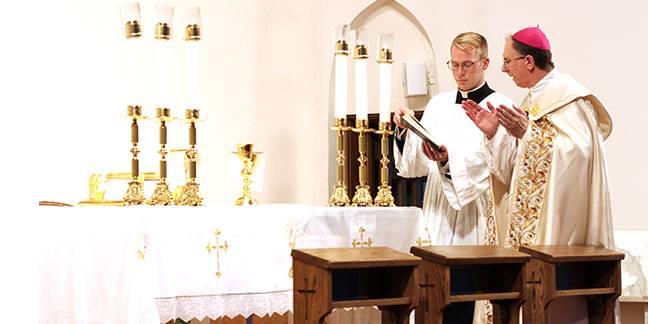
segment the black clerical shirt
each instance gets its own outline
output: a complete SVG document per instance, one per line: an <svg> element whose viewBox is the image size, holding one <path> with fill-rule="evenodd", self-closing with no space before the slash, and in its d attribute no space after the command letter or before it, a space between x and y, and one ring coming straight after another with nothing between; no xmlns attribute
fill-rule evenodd
<svg viewBox="0 0 648 324"><path fill-rule="evenodd" d="M463 98L461 90L457 90L456 99L455 104L461 104L461 102L465 100L470 99L477 103L479 103L491 94L496 91L492 90L485 81L482 86L474 90L467 93L467 98Z"/></svg>

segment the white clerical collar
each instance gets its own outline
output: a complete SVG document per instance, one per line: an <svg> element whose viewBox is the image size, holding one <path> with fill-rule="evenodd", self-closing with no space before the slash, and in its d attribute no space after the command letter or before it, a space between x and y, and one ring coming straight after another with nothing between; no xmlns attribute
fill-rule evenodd
<svg viewBox="0 0 648 324"><path fill-rule="evenodd" d="M467 99L469 93L479 89L485 85L486 83L485 79L480 85L472 89L467 91L462 91L464 90L458 89L458 90L460 93L462 97L462 98Z"/></svg>
<svg viewBox="0 0 648 324"><path fill-rule="evenodd" d="M532 87L529 90L530 101L533 102L546 87L556 76L558 73L556 69L554 68L542 79L538 82Z"/></svg>

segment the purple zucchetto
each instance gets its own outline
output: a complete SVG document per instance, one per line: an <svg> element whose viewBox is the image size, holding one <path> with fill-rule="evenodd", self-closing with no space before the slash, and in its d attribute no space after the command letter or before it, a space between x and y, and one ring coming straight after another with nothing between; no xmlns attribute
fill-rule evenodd
<svg viewBox="0 0 648 324"><path fill-rule="evenodd" d="M513 39L521 43L537 49L548 51L550 50L550 44L548 39L544 33L537 27L528 27L519 31L512 35L512 39Z"/></svg>

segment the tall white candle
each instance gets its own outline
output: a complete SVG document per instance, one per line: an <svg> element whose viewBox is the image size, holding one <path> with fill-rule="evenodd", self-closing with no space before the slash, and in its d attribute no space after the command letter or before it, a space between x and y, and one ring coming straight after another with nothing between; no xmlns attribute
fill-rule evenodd
<svg viewBox="0 0 648 324"><path fill-rule="evenodd" d="M201 59L202 53L201 46L200 35L187 35L188 29L185 29L185 36L186 78L185 80L186 88L185 94L186 102L186 108L191 109L200 109L200 103L201 94L200 90L201 82ZM200 7L190 7L185 12L185 28L192 26L194 26L193 32L199 32L199 28L201 27L201 20Z"/></svg>
<svg viewBox="0 0 648 324"><path fill-rule="evenodd" d="M335 58L335 100L334 115L336 119L341 119L346 118L348 97L348 39L348 35L350 26L346 24L341 24L336 26L333 38Z"/></svg>
<svg viewBox="0 0 648 324"><path fill-rule="evenodd" d="M366 30L362 28L358 28L354 30L354 40L355 44L354 49L355 75L355 102L356 120L368 120L368 88L367 61L368 57L367 38Z"/></svg>
<svg viewBox="0 0 648 324"><path fill-rule="evenodd" d="M144 79L143 81L144 71L143 67L144 61L144 40L140 37L132 37L126 39L126 62L125 103L126 105L135 106L137 105L142 106L144 103Z"/></svg>
<svg viewBox="0 0 648 324"><path fill-rule="evenodd" d="M391 89L392 62L393 34L387 33L382 33L378 35L377 49L378 47L377 56L377 61L379 64L379 122L386 123L390 121Z"/></svg>
<svg viewBox="0 0 648 324"><path fill-rule="evenodd" d="M387 63L379 64L379 122L385 122L385 123L390 121L390 114L391 92L391 85L392 65Z"/></svg>
<svg viewBox="0 0 648 324"><path fill-rule="evenodd" d="M368 120L368 87L367 83L368 79L367 72L367 59L355 59L355 88L356 116L356 120Z"/></svg>
<svg viewBox="0 0 648 324"><path fill-rule="evenodd" d="M158 86L156 100L155 104L157 108L171 108L172 106L171 102L170 73L169 69L170 61L170 42L165 40L156 41L156 51L157 81Z"/></svg>
<svg viewBox="0 0 648 324"><path fill-rule="evenodd" d="M144 69L142 69L144 53L144 43L141 32L141 14L139 2L125 2L120 5L120 9L122 26L126 39L125 48L125 87L124 91L125 101L125 105L143 105L143 93L144 87L142 78Z"/></svg>
<svg viewBox="0 0 648 324"><path fill-rule="evenodd" d="M171 89L170 84L171 80L170 69L171 64L170 60L171 50L171 44L170 40L172 32L173 7L166 5L156 4L155 7L157 22L155 33L155 51L157 78L157 91L155 104L157 108L172 108L171 97ZM159 27L165 23L169 30L163 30Z"/></svg>
<svg viewBox="0 0 648 324"><path fill-rule="evenodd" d="M190 109L200 109L200 81L201 77L200 70L200 59L201 49L199 41L185 41L186 72L185 83L186 87L185 96L185 108Z"/></svg>
<svg viewBox="0 0 648 324"><path fill-rule="evenodd" d="M347 111L348 89L348 55L335 55L335 103L334 114L335 118L346 118Z"/></svg>

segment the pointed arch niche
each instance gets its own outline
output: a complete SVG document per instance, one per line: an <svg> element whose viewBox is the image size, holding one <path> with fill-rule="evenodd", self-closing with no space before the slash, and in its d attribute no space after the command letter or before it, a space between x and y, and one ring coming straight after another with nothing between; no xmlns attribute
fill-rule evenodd
<svg viewBox="0 0 648 324"><path fill-rule="evenodd" d="M392 97L390 107L406 106L414 110L422 111L432 96L438 93L436 64L434 48L424 27L410 11L397 1L391 0L377 0L360 11L350 22L351 29L364 28L367 32L369 56L368 71L369 127L378 128L378 65L376 61L377 39L380 33L394 33L394 41L392 73ZM423 61L426 66L428 95L405 98L403 85L404 63L409 61ZM345 180L351 198L355 192L355 187L358 183L358 160L357 135L351 131L345 139ZM379 184L379 174L380 144L378 135L371 134L369 138L367 171L372 197L375 197L376 189ZM390 181L397 204L411 205L398 197L416 196L421 183L397 177L393 169L393 152L390 156ZM350 58L348 78L348 114L355 115L355 77L353 61ZM333 110L335 69L331 60L329 91L329 120L332 124ZM329 141L329 161L335 161L336 153L335 136L330 136ZM329 189L335 182L335 163L329 163ZM354 117L349 116L349 125L353 125ZM352 39L350 49L354 46Z"/></svg>
<svg viewBox="0 0 648 324"><path fill-rule="evenodd" d="M378 101L378 64L375 59L377 42L377 38L380 33L394 33L394 61L392 69L392 101L390 107L406 106L415 110L423 110L431 97L439 91L436 82L436 69L434 49L427 33L417 18L406 8L398 2L393 0L377 0L356 15L350 24L352 29L361 28L366 29L370 55L368 73L369 85L369 113L377 113ZM408 61L421 61L425 62L428 75L428 95L405 98L403 89L404 63ZM355 96L353 63L349 67L349 102L350 111L354 111ZM351 42L350 48L354 47Z"/></svg>

